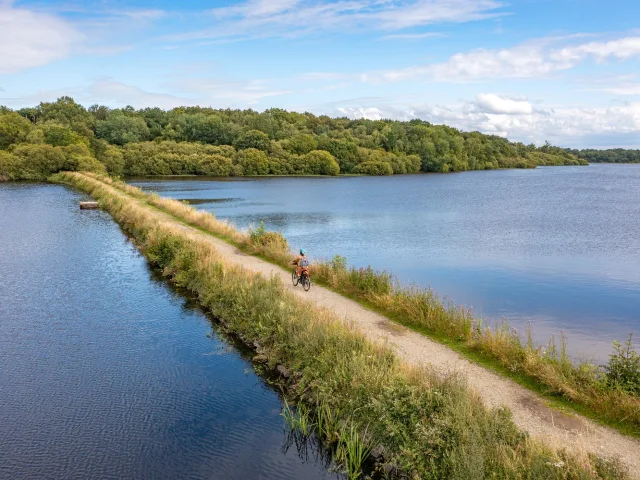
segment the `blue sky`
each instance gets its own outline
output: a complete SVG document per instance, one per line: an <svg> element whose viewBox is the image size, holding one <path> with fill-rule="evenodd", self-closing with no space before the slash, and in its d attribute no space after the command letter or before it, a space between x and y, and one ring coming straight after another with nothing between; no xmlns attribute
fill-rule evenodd
<svg viewBox="0 0 640 480"><path fill-rule="evenodd" d="M546 140L567 147L640 147L640 2L625 0L346 0L152 1L0 1L0 103L18 109L69 94L82 104L168 108L183 105L262 109L276 107L336 116L409 119L418 118L459 128L506 136L513 140L542 143Z"/></svg>

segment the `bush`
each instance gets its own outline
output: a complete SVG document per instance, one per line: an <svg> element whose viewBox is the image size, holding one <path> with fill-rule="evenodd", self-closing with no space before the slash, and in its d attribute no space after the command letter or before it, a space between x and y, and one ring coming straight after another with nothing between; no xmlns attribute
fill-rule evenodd
<svg viewBox="0 0 640 480"><path fill-rule="evenodd" d="M250 131L243 133L234 140L233 145L236 149L240 150L253 148L264 151L268 151L271 143L267 134L258 130L250 130Z"/></svg>
<svg viewBox="0 0 640 480"><path fill-rule="evenodd" d="M306 165L307 173L318 175L330 175L334 176L340 174L340 168L334 157L328 152L320 150L314 150L304 156L302 160Z"/></svg>
<svg viewBox="0 0 640 480"><path fill-rule="evenodd" d="M633 394L640 395L640 355L634 350L632 342L632 333L623 345L616 341L613 342L614 348L614 353L610 355L609 361L605 368L606 375L609 385L616 387Z"/></svg>
<svg viewBox="0 0 640 480"><path fill-rule="evenodd" d="M242 173L245 175L267 175L270 171L270 162L265 152L254 148L249 148L235 153L233 160L235 164L242 167Z"/></svg>
<svg viewBox="0 0 640 480"><path fill-rule="evenodd" d="M357 165L354 170L354 172L359 174L380 176L385 175L393 175L393 170L390 164L386 162L376 161L367 161Z"/></svg>
<svg viewBox="0 0 640 480"><path fill-rule="evenodd" d="M288 253L289 251L289 247L288 242L280 232L266 231L263 221L257 228L250 228L250 241L254 246L265 247L281 252Z"/></svg>

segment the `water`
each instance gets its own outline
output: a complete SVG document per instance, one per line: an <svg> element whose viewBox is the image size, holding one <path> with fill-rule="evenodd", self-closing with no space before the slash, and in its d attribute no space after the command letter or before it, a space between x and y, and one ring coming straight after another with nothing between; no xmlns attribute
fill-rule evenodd
<svg viewBox="0 0 640 480"><path fill-rule="evenodd" d="M505 317L521 331L531 321L537 341L545 344L550 335L565 331L573 355L605 361L614 339L624 340L630 332L640 332L640 165L594 165L587 167L551 167L526 170L467 172L458 174L336 178L132 179L131 183L173 198L185 199L243 228L263 221L268 228L283 231L293 248L305 247L312 256L329 258L336 254L346 256L350 264L391 270L403 282L429 286L456 303L474 307L475 314L491 321Z"/></svg>
<svg viewBox="0 0 640 480"><path fill-rule="evenodd" d="M157 277L105 212L78 210L79 194L56 185L0 185L0 436L0 479L180 479L313 479L332 478L309 451L309 458L299 456L295 448L286 448L278 396L254 373L249 360L212 331L212 324L202 312Z"/></svg>

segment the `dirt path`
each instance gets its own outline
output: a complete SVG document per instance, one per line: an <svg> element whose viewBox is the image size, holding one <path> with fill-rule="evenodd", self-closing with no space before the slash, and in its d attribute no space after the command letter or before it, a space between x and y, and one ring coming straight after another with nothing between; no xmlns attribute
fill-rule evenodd
<svg viewBox="0 0 640 480"><path fill-rule="evenodd" d="M430 365L441 371L456 373L464 377L470 387L479 393L489 407L506 406L512 411L514 422L521 428L548 444L576 451L585 451L609 458L617 456L629 469L632 477L640 479L640 441L624 436L613 430L596 424L590 420L580 416L570 416L547 406L539 396L514 382L471 362L447 347L413 331L397 324L349 299L315 284L308 293L301 288L292 286L291 272L250 255L245 254L235 247L215 237L203 233L177 221L170 216L148 207L156 215L169 223L176 224L208 240L230 262L267 277L276 277L281 280L285 288L306 301L331 310L346 321L357 325L366 336L375 341L387 343L403 360L416 365Z"/></svg>

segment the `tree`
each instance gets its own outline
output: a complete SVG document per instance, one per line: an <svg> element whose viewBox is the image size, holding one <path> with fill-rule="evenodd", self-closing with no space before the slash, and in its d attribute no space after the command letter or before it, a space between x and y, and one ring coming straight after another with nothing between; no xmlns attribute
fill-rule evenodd
<svg viewBox="0 0 640 480"><path fill-rule="evenodd" d="M355 168L353 173L357 173L367 175L374 175L378 176L385 175L392 175L393 171L391 166L388 162L374 161L368 161L358 164Z"/></svg>
<svg viewBox="0 0 640 480"><path fill-rule="evenodd" d="M291 138L285 142L285 149L290 152L294 154L300 155L304 155L312 151L317 149L318 143L314 136L309 134L301 133Z"/></svg>
<svg viewBox="0 0 640 480"><path fill-rule="evenodd" d="M233 162L241 167L243 175L267 175L270 171L270 166L268 157L263 151L253 148L248 148L237 152L233 159Z"/></svg>
<svg viewBox="0 0 640 480"><path fill-rule="evenodd" d="M20 143L26 141L28 135L33 125L26 119L15 112L8 111L4 113L0 113L0 149L7 149L11 144Z"/></svg>
<svg viewBox="0 0 640 480"><path fill-rule="evenodd" d="M127 116L118 111L112 111L106 120L97 122L96 133L98 137L106 140L110 143L118 145L124 145L131 142L140 142L148 139L150 135L148 127L143 118L135 116Z"/></svg>
<svg viewBox="0 0 640 480"><path fill-rule="evenodd" d="M329 175L334 176L340 174L340 168L335 158L328 152L320 150L315 150L310 152L303 157L304 161L307 165L310 173L318 175Z"/></svg>
<svg viewBox="0 0 640 480"><path fill-rule="evenodd" d="M263 132L256 130L250 130L239 135L233 142L234 147L239 150L252 148L264 151L268 151L270 146L270 141L268 135Z"/></svg>

